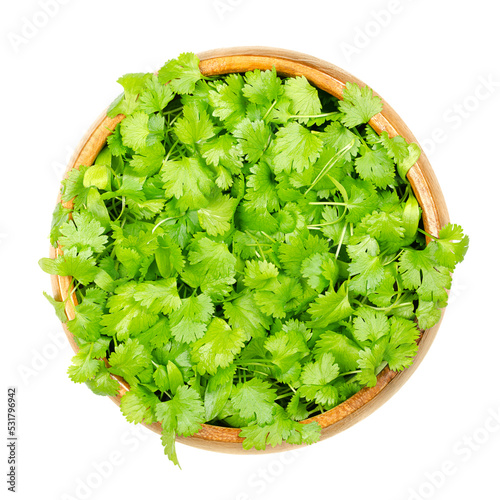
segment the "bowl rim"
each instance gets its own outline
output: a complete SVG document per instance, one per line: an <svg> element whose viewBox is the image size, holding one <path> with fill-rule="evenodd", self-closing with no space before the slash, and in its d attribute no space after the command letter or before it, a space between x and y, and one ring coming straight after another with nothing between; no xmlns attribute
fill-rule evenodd
<svg viewBox="0 0 500 500"><path fill-rule="evenodd" d="M278 74L284 76L304 76L315 86L339 98L346 82L354 82L364 86L365 83L337 66L306 54L279 48L254 46L217 49L197 54L200 60L200 70L206 77L233 73L241 73L255 69L262 70L276 68ZM430 329L423 330L418 341L419 348L412 365L401 372L394 372L387 367L377 376L377 384L373 387L365 387L344 402L326 412L302 421L306 423L316 421L321 427L321 440L343 431L363 419L381 406L401 388L424 358L438 331L444 312L443 307L440 321ZM407 177L422 209L424 228L430 234L437 236L440 230L449 220L446 204L437 179L423 150L420 158L408 172ZM177 436L177 441L200 448L229 453L269 453L301 447L284 443L273 448L268 446L265 450L244 450L242 446L243 438L239 437L241 429L202 424L202 429L191 437ZM125 116L121 114L111 119L104 111L90 128L76 149L64 174L64 179L72 169L84 164L90 167L116 126ZM372 118L369 123L379 134L385 130L390 136L401 135L409 142L418 142L407 126L382 97L383 110ZM64 300L69 293L70 277L51 276L53 295L56 300ZM129 390L129 386L120 376L110 375L120 383L118 395L109 397L119 406L122 395ZM74 294L66 303L66 314L70 320L74 317L74 306L78 303ZM61 324L75 353L79 350L72 333L68 329L65 322ZM144 424L156 433L161 433L161 423ZM61 249L50 246L50 257L54 258L62 253ZM71 201L62 204L67 208L74 206ZM61 203L60 192L57 203Z"/></svg>

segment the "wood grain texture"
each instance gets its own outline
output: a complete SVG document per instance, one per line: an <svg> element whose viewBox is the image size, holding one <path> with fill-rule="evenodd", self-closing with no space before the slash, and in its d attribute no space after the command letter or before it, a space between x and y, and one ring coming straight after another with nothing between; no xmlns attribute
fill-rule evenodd
<svg viewBox="0 0 500 500"><path fill-rule="evenodd" d="M339 67L305 54L282 49L262 47L240 47L199 53L201 71L208 76L249 71L255 69L270 69L274 66L279 74L285 76L303 75L314 85L339 98L347 81L365 84ZM419 349L412 365L402 372L396 373L386 368L379 374L376 386L363 389L343 403L333 409L306 421L317 421L322 428L321 439L325 439L350 427L372 413L397 392L420 364L433 341L440 325L441 320L437 325L423 332L419 340ZM420 159L410 170L407 176L422 209L424 225L427 232L437 236L439 231L449 220L446 204L437 179L426 156L422 153ZM239 436L240 429L227 428L204 424L199 432L191 437L177 437L179 442L204 449L228 453L267 453L297 448L296 445L285 444L262 451L247 451L242 448L242 440ZM106 142L107 138L124 116L122 114L112 119L103 114L98 119L81 142L68 166L65 177L72 168L77 168L81 165L91 165ZM410 142L417 142L415 137L394 110L383 99L383 111L372 118L370 124L378 132L387 131L390 137L400 135ZM62 300L69 294L70 277L52 276L52 286L55 299ZM130 389L128 385L121 377L114 377L120 384L119 394L111 399L118 405L123 394ZM74 318L74 307L77 299L73 296L67 304L66 312L69 319ZM78 348L70 331L63 325L72 347L76 352ZM159 423L146 426L157 433L161 433L161 427ZM51 257L55 258L62 250L51 248ZM71 209L73 204L69 202L64 205Z"/></svg>

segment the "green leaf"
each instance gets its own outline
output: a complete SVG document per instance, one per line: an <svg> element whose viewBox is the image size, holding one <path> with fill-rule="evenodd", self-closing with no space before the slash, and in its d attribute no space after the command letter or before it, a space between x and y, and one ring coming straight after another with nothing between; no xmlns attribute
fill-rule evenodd
<svg viewBox="0 0 500 500"><path fill-rule="evenodd" d="M143 345L136 339L127 339L125 342L118 345L115 350L109 357L110 372L123 377L130 383L134 382L136 380L136 376L143 371L146 367L150 366L151 360Z"/></svg>
<svg viewBox="0 0 500 500"><path fill-rule="evenodd" d="M217 191L217 194L209 199L208 205L198 210L198 216L200 225L209 235L214 236L225 233L230 229L232 220L238 201L228 195L224 195Z"/></svg>
<svg viewBox="0 0 500 500"><path fill-rule="evenodd" d="M293 171L301 172L311 166L319 157L323 144L319 137L306 128L295 122L291 122L278 130L273 146L274 155L274 172L285 172L289 173Z"/></svg>
<svg viewBox="0 0 500 500"><path fill-rule="evenodd" d="M344 125L351 128L367 122L375 115L382 111L382 100L377 96L373 95L373 91L368 86L362 87L355 83L347 82L343 92L343 98L339 103L339 109L346 115L341 119Z"/></svg>
<svg viewBox="0 0 500 500"><path fill-rule="evenodd" d="M451 270L455 269L456 264L462 262L468 249L469 243L469 237L463 234L463 230L460 226L449 223L441 229L439 233L439 238L432 240L429 244L429 251L433 256L439 265L444 266Z"/></svg>
<svg viewBox="0 0 500 500"><path fill-rule="evenodd" d="M216 89L209 91L209 99L210 105L214 108L213 115L221 119L230 127L244 115L246 111L247 101L242 92L244 81L242 76L238 74L231 74L226 77L225 82L217 85Z"/></svg>
<svg viewBox="0 0 500 500"><path fill-rule="evenodd" d="M213 124L207 112L194 104L184 105L183 112L183 117L177 120L174 126L174 130L179 140L185 144L193 147L204 142L213 137L215 133Z"/></svg>
<svg viewBox="0 0 500 500"><path fill-rule="evenodd" d="M206 387L204 399L205 415L206 422L217 419L217 416L221 413L230 397L233 385L233 378L235 371L235 367L230 366L226 368L218 370L216 374L210 377Z"/></svg>
<svg viewBox="0 0 500 500"><path fill-rule="evenodd" d="M158 313L168 314L180 308L181 306L181 300L178 293L177 286L177 282L175 278L169 278L167 279L141 283L137 286L133 297L143 306L147 308L152 314L160 314Z"/></svg>
<svg viewBox="0 0 500 500"><path fill-rule="evenodd" d="M229 251L226 244L215 242L206 237L202 237L191 245L188 257L189 263L184 270L181 275L184 281L193 288L200 287L202 291L211 296L228 295L232 289L230 287L234 282L236 259Z"/></svg>
<svg viewBox="0 0 500 500"><path fill-rule="evenodd" d="M437 307L435 303L431 301L419 300L418 307L416 311L416 315L418 322L419 328L426 329L431 327L438 323L441 317L441 310Z"/></svg>
<svg viewBox="0 0 500 500"><path fill-rule="evenodd" d="M395 165L384 149L377 149L373 150L365 147L363 150L362 155L355 159L355 169L362 179L371 181L376 186L383 189L394 182L395 172Z"/></svg>
<svg viewBox="0 0 500 500"><path fill-rule="evenodd" d="M104 361L99 361L99 368L97 372L94 377L90 379L85 382L87 386L91 389L91 391L97 395L104 396L116 396L120 388L118 381L111 377L109 372L105 365Z"/></svg>
<svg viewBox="0 0 500 500"><path fill-rule="evenodd" d="M276 397L276 392L267 381L256 378L254 378L246 382L238 384L231 395L231 400L235 408L243 418L251 421L255 420L259 424L264 424L269 423L273 420L274 400Z"/></svg>
<svg viewBox="0 0 500 500"><path fill-rule="evenodd" d="M420 156L421 152L419 146L414 143L408 143L402 136L397 136L390 138L387 132L383 131L380 136L380 141L386 150L389 156L394 159L397 166L398 172L401 178L405 179L408 171L416 162Z"/></svg>
<svg viewBox="0 0 500 500"><path fill-rule="evenodd" d="M79 251L86 249L90 249L96 253L100 253L104 251L108 238L104 233L105 229L101 224L90 215L85 213L73 213L70 221L61 226L61 236L59 240L60 244L67 249L71 248L75 248Z"/></svg>
<svg viewBox="0 0 500 500"><path fill-rule="evenodd" d="M251 121L248 117L240 120L234 129L233 134L237 139L242 152L249 163L257 163L266 150L269 144L271 135L271 131L264 121L260 120Z"/></svg>
<svg viewBox="0 0 500 500"><path fill-rule="evenodd" d="M319 295L317 299L312 303L307 312L311 315L310 325L314 328L325 328L329 325L337 322L350 316L353 312L353 310L349 301L346 284L344 283L337 291L331 290L328 291L324 294Z"/></svg>
<svg viewBox="0 0 500 500"><path fill-rule="evenodd" d="M258 105L266 107L270 106L281 94L283 91L281 80L277 75L276 70L273 66L273 69L262 71L258 69L245 74L245 84L242 91L244 96L251 102Z"/></svg>
<svg viewBox="0 0 500 500"><path fill-rule="evenodd" d="M284 92L286 97L290 98L293 113L297 115L315 115L321 113L321 103L319 98L317 89L309 84L308 80L303 76L298 76L298 77L287 79Z"/></svg>
<svg viewBox="0 0 500 500"><path fill-rule="evenodd" d="M121 123L121 131L123 144L135 150L138 150L145 147L147 139L150 133L148 125L149 121L149 115L140 111L126 117Z"/></svg>
<svg viewBox="0 0 500 500"><path fill-rule="evenodd" d="M338 394L336 388L329 384L337 378L340 372L339 367L335 360L334 356L330 353L322 353L316 361L307 363L302 370L301 379L302 384L299 389L299 393L309 401L314 401L318 404L331 406L334 405L338 398Z"/></svg>
<svg viewBox="0 0 500 500"><path fill-rule="evenodd" d="M450 288L451 284L451 277L448 270L437 265L428 248L421 250L416 250L409 248L404 250L400 258L400 268L404 286L410 289L415 289L422 300L431 301L441 301L446 303L447 299L447 294L446 290Z"/></svg>
<svg viewBox="0 0 500 500"><path fill-rule="evenodd" d="M225 302L223 305L225 317L233 329L240 329L244 332L246 340L257 337L265 337L272 322L271 318L260 311L255 302L252 294L248 291L230 302Z"/></svg>
<svg viewBox="0 0 500 500"><path fill-rule="evenodd" d="M175 197L179 202L179 209L191 209L195 210L204 206L208 203L208 197L213 186L213 182L209 176L207 171L197 158L193 158L184 157L179 160L168 160L164 162L161 170L162 180L166 183L163 185L167 197Z"/></svg>
<svg viewBox="0 0 500 500"><path fill-rule="evenodd" d="M191 93L194 91L196 82L203 78L203 77L199 69L199 60L197 56L192 53L182 53L178 58L167 61L163 67L158 71L158 81L162 84L168 83L176 93L183 94Z"/></svg>
<svg viewBox="0 0 500 500"><path fill-rule="evenodd" d="M157 76L153 76L150 80L147 81L144 89L141 93L139 100L139 109L150 115L156 112L160 112L171 102L175 95L172 90L172 87L167 85L161 84Z"/></svg>
<svg viewBox="0 0 500 500"><path fill-rule="evenodd" d="M173 336L180 342L191 343L203 336L214 311L214 307L210 298L206 294L201 294L197 296L193 295L192 296L181 300L181 304L180 308L173 312L170 316L170 324Z"/></svg>
<svg viewBox="0 0 500 500"><path fill-rule="evenodd" d="M323 354L331 354L334 358L337 365L341 373L352 371L356 369L360 351L360 347L345 335L331 331L326 331L320 335L316 343L314 351L316 356Z"/></svg>
<svg viewBox="0 0 500 500"><path fill-rule="evenodd" d="M97 274L98 270L95 265L95 261L92 257L92 250L86 249L78 253L76 247L65 250L64 254L59 256L55 259L43 258L39 260L39 265L44 272L54 275L65 276L72 276L83 285L87 285L92 282Z"/></svg>
<svg viewBox="0 0 500 500"><path fill-rule="evenodd" d="M150 424L156 421L156 405L160 402L158 398L155 394L145 387L137 384L124 394L121 399L120 406L121 411L128 421L136 424L141 423Z"/></svg>
<svg viewBox="0 0 500 500"><path fill-rule="evenodd" d="M172 430L181 435L186 436L192 435L199 431L204 418L204 411L203 404L198 394L193 388L186 386L181 386L170 401L158 403L156 406L156 417L161 423L164 430Z"/></svg>
<svg viewBox="0 0 500 500"><path fill-rule="evenodd" d="M268 425L263 425L253 424L243 428L240 436L244 438L243 444L243 448L249 450L254 447L257 450L264 450L267 445L274 447L281 444L285 441L291 444L311 444L318 441L320 437L321 427L317 422L313 422L306 424L295 422L286 415L285 411L278 406L275 411L275 418L274 422Z"/></svg>
<svg viewBox="0 0 500 500"><path fill-rule="evenodd" d="M220 368L226 368L232 363L235 357L241 350L244 344L245 334L241 329L233 329L223 320L219 318L214 318L209 325L204 336L194 343L192 349L192 359L197 365L199 371L203 374L207 372L213 375Z"/></svg>

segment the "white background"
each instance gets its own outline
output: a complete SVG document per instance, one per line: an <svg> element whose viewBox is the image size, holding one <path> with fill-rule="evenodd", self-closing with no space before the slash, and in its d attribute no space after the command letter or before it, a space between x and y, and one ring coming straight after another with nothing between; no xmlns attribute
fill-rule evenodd
<svg viewBox="0 0 500 500"><path fill-rule="evenodd" d="M498 216L500 81L498 7L492 0L468 2L449 0L306 1L236 0L144 0L140 2L121 0L51 0L51 16L43 14L42 0L1 2L1 110L0 233L2 350L2 393L8 385L18 386L18 499L178 498L220 500L329 498L389 500L499 498L500 428ZM65 375L72 353L62 336L61 328L41 290L50 291L49 277L41 272L36 261L49 252L47 234L62 172L71 152L88 127L121 90L114 81L125 72L152 71L180 53L241 45L267 45L302 51L341 66L373 87L393 106L424 145L445 194L452 220L462 225L471 238L470 252L455 273L451 302L434 345L417 371L397 395L371 416L340 435L291 454L233 456L202 451L178 444L182 472L165 459L158 435L127 423L113 402L93 395L85 386L73 384ZM2 495L6 488L7 448L1 445ZM1 425L6 428L6 396L3 392Z"/></svg>

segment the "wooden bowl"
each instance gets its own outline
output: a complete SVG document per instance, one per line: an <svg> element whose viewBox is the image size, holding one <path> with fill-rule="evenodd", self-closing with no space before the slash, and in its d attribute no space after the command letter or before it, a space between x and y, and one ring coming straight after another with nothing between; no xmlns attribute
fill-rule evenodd
<svg viewBox="0 0 500 500"><path fill-rule="evenodd" d="M258 47L244 47L209 51L199 54L201 72L208 76L218 75L259 69L264 70L275 67L279 75L288 76L304 75L315 86L339 98L347 81L365 84L338 67L304 54L281 49ZM365 388L335 408L304 422L317 421L322 428L321 439L325 439L346 429L369 415L395 394L415 370L427 352L439 328L439 324L422 332L419 342L419 349L412 365L398 374L387 367L379 374L375 387ZM427 232L437 236L439 231L449 220L446 205L437 180L426 156L422 153L420 159L410 170L407 176L422 209L424 226ZM274 448L267 447L265 451L243 450L242 443L243 439L239 437L240 429L222 427L204 424L196 435L189 437L177 437L178 441L196 447L226 453L266 453L290 449L298 446L285 443ZM124 114L110 119L104 112L97 120L83 139L69 164L65 176L73 168L92 164L117 124L123 119ZM387 103L383 100L383 111L372 118L369 124L378 132L387 131L390 137L400 135L410 142L417 141L403 121ZM56 300L64 300L69 293L70 277L52 276L52 287ZM118 405L123 394L130 389L128 385L121 377L115 377L120 383L120 393L112 398ZM67 302L66 311L68 318L74 318L75 295ZM77 353L78 349L71 332L63 325L71 346ZM155 432L161 433L161 424L146 425ZM51 248L51 258L56 257L62 250ZM69 202L64 205L71 209L73 204Z"/></svg>

